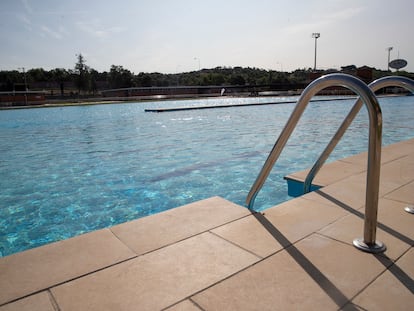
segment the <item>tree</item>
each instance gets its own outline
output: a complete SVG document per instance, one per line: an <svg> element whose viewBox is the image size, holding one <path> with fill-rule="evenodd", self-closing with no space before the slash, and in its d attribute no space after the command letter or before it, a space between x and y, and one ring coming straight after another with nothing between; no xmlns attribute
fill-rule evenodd
<svg viewBox="0 0 414 311"><path fill-rule="evenodd" d="M82 55L83 54L77 54L76 57L77 57L77 61L75 65L75 73L77 76L75 82L76 85L80 94L81 90L85 91L89 90L90 86L90 68L86 65L86 61Z"/></svg>
<svg viewBox="0 0 414 311"><path fill-rule="evenodd" d="M93 95L95 95L98 89L97 81L99 80L99 72L93 69L91 69L89 74L90 78L90 90L92 91Z"/></svg>
<svg viewBox="0 0 414 311"><path fill-rule="evenodd" d="M244 78L241 74L236 74L232 75L230 79L230 83L234 85L245 85L246 83L245 79Z"/></svg>
<svg viewBox="0 0 414 311"><path fill-rule="evenodd" d="M140 72L136 78L136 81L137 85L144 87L151 87L153 82L152 81L151 75L146 73Z"/></svg>
<svg viewBox="0 0 414 311"><path fill-rule="evenodd" d="M24 81L24 77L23 74L16 70L12 70L14 71L1 71L0 74L0 90L3 91L13 91L14 89L14 85L18 83L22 83Z"/></svg>
<svg viewBox="0 0 414 311"><path fill-rule="evenodd" d="M110 87L113 88L127 88L132 86L133 80L133 75L129 70L125 69L121 66L112 65L110 69L109 75L109 79Z"/></svg>
<svg viewBox="0 0 414 311"><path fill-rule="evenodd" d="M27 78L29 82L45 82L49 81L49 72L46 71L42 68L35 68L27 71Z"/></svg>
<svg viewBox="0 0 414 311"><path fill-rule="evenodd" d="M55 83L59 85L61 94L62 97L64 94L64 83L70 81L70 75L68 71L62 68L55 68L49 72L51 76L51 78Z"/></svg>
<svg viewBox="0 0 414 311"><path fill-rule="evenodd" d="M290 74L288 79L290 83L305 83L308 81L309 77L309 73L312 72L312 69L310 68L306 69L298 69L294 71Z"/></svg>

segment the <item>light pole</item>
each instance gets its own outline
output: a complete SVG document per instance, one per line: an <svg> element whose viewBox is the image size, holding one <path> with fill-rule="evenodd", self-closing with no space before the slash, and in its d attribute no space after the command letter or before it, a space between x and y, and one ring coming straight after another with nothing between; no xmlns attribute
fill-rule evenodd
<svg viewBox="0 0 414 311"><path fill-rule="evenodd" d="M198 57L194 57L194 60L198 60L198 64L199 72L201 68L200 65L200 59Z"/></svg>
<svg viewBox="0 0 414 311"><path fill-rule="evenodd" d="M314 61L314 71L316 70L316 66L317 50L317 40L320 36L320 33L312 33L312 38L316 39L315 40L315 46Z"/></svg>
<svg viewBox="0 0 414 311"><path fill-rule="evenodd" d="M283 64L280 62L276 62L276 64L279 64L281 69L281 72L283 72Z"/></svg>
<svg viewBox="0 0 414 311"><path fill-rule="evenodd" d="M394 47L389 47L387 48L388 52L388 59L387 66L387 70L390 71L389 62L390 64L390 53L393 48Z"/></svg>

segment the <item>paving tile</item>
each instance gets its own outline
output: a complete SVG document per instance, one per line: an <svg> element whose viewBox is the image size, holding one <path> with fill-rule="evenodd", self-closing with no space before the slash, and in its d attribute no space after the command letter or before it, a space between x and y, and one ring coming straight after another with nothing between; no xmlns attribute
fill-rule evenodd
<svg viewBox="0 0 414 311"><path fill-rule="evenodd" d="M262 257L268 256L288 245L296 241L329 224L335 220L346 215L345 211L340 208L306 200L297 198L266 210L263 215L262 213L253 215L228 224L211 231L234 243ZM275 239L276 231L279 231L286 239Z"/></svg>
<svg viewBox="0 0 414 311"><path fill-rule="evenodd" d="M325 184L330 184L319 191L347 205L357 209L365 204L366 172L358 173L358 169L362 169L363 162L366 170L366 154L361 154L331 163L322 168L320 173L326 175L322 178L317 176L314 183ZM379 196L386 195L413 181L414 175L414 158L413 147L414 143L402 143L385 147L384 146L383 159L381 170ZM302 172L292 174L289 176L299 176L302 180L306 175ZM349 166L345 166L341 163L349 163ZM333 171L328 169L331 164ZM344 176L349 175L345 178L338 176ZM341 166L343 171L341 174Z"/></svg>
<svg viewBox="0 0 414 311"><path fill-rule="evenodd" d="M337 303L327 294L315 280L316 277L314 272L306 273L308 269L306 261L300 254L290 248L290 254L286 249L269 257L255 265L192 297L193 300L205 310L297 310L334 310L338 309L338 304L343 305L347 300L339 297Z"/></svg>
<svg viewBox="0 0 414 311"><path fill-rule="evenodd" d="M142 254L159 248L181 240L242 217L249 215L249 211L245 208L230 202L220 197L213 197L155 215L143 218L113 227L111 229L117 237L132 249L138 254Z"/></svg>
<svg viewBox="0 0 414 311"><path fill-rule="evenodd" d="M406 273L411 279L411 290L414 290L413 286L414 284L413 282L414 278L414 264L413 266L414 258L414 250L412 247L409 251L400 258L398 260L396 263L397 268L398 267Z"/></svg>
<svg viewBox="0 0 414 311"><path fill-rule="evenodd" d="M378 214L378 224L376 234L376 239L384 243L387 248L384 255L394 260L398 258L412 245L413 227L412 219L406 215L402 209L403 205L400 203L382 199L379 201ZM355 238L362 238L364 233L364 214L362 210L359 213L351 214L324 228L319 231L321 234L351 245Z"/></svg>
<svg viewBox="0 0 414 311"><path fill-rule="evenodd" d="M361 307L355 304L350 302L351 303L349 303L339 310L344 311L366 311L368 310L364 309Z"/></svg>
<svg viewBox="0 0 414 311"><path fill-rule="evenodd" d="M378 221L387 227L381 228L379 229L388 230L397 237L400 236L400 240L401 239L405 241L409 244L414 245L414 215L405 212L404 208L407 204L395 201L381 198L379 201L378 212Z"/></svg>
<svg viewBox="0 0 414 311"><path fill-rule="evenodd" d="M318 202L312 202L298 197L297 199L286 202L274 208L265 211L265 216L267 220L292 242L294 242L319 229L346 215L346 211L338 206L325 204Z"/></svg>
<svg viewBox="0 0 414 311"><path fill-rule="evenodd" d="M408 203L405 205L414 205L414 182L411 182L385 195L385 198L392 199L398 201L404 202Z"/></svg>
<svg viewBox="0 0 414 311"><path fill-rule="evenodd" d="M400 159L386 164L381 167L381 187L388 193L397 189L413 181L414 179L414 160L412 163L409 157L405 157Z"/></svg>
<svg viewBox="0 0 414 311"><path fill-rule="evenodd" d="M414 151L413 146L414 148L414 139L409 139L411 140L406 140L382 147L382 153L387 154L394 159L397 159L403 156L412 154Z"/></svg>
<svg viewBox="0 0 414 311"><path fill-rule="evenodd" d="M353 300L354 303L361 306L366 310L414 310L414 264L414 249L410 249L403 257L396 262L396 264L383 274Z"/></svg>
<svg viewBox="0 0 414 311"><path fill-rule="evenodd" d="M4 305L0 307L0 311L55 311L53 303L49 293L45 291L46 292L41 292L32 296L27 297L23 299Z"/></svg>
<svg viewBox="0 0 414 311"><path fill-rule="evenodd" d="M354 164L356 165L365 166L365 169L367 169L368 153L367 151L361 153L341 159L341 161ZM381 158L381 162L385 161L385 155L382 154Z"/></svg>
<svg viewBox="0 0 414 311"><path fill-rule="evenodd" d="M108 230L104 229L66 240L50 244L6 257L0 258L0 305L60 283L91 272L135 256L136 255L124 245Z"/></svg>
<svg viewBox="0 0 414 311"><path fill-rule="evenodd" d="M298 250L331 282L337 287L337 289L347 297L353 297L371 282L380 274L386 270L386 265L390 265L392 262L382 257L379 259L371 254L360 251L352 246L315 234L302 240L295 244Z"/></svg>
<svg viewBox="0 0 414 311"><path fill-rule="evenodd" d="M365 205L365 195L366 197L365 188L366 178L365 174L360 174L358 175L354 175L334 184L327 186L316 191L315 192L319 194L319 197L309 197L306 199L311 199L317 198L319 201L320 197L335 199L334 201L341 204L353 209L358 209Z"/></svg>
<svg viewBox="0 0 414 311"><path fill-rule="evenodd" d="M364 173L351 176L333 184L320 189L315 192L326 198L333 198L335 201L354 209L358 209L365 206L366 198L366 174ZM389 168L381 173L380 180L379 197L383 196L399 188L406 183L397 177L393 178L389 172L388 173ZM309 197L309 199L314 199L315 198Z"/></svg>
<svg viewBox="0 0 414 311"><path fill-rule="evenodd" d="M414 137L413 139L409 139L402 142L400 142L406 144L410 145L414 145Z"/></svg>
<svg viewBox="0 0 414 311"><path fill-rule="evenodd" d="M382 147L381 162L383 164L393 161L409 154L412 154L413 152L414 139L411 140L400 142ZM367 166L367 151L359 154L340 160L347 162Z"/></svg>
<svg viewBox="0 0 414 311"><path fill-rule="evenodd" d="M165 309L165 311L201 311L201 309L196 306L193 302L189 300L186 300L182 302L169 308Z"/></svg>
<svg viewBox="0 0 414 311"><path fill-rule="evenodd" d="M318 185L325 186L333 183L355 174L360 173L366 170L366 165L350 163L343 161L337 161L328 163L323 166L315 177L312 183ZM287 177L302 181L306 179L309 169L305 170L288 175Z"/></svg>
<svg viewBox="0 0 414 311"><path fill-rule="evenodd" d="M364 204L360 205L359 204L355 204L355 206L353 206L346 204L335 197L329 194L329 187L332 187L328 185L327 189L323 188L323 192L322 189L308 193L300 197L304 199L317 202L321 204L332 206L338 208L338 207L344 210L345 211L352 213L357 212L358 214L358 211L364 208ZM363 200L365 204L365 195L361 193L361 201Z"/></svg>
<svg viewBox="0 0 414 311"><path fill-rule="evenodd" d="M405 152L399 152L396 148L396 150L392 149L388 149L388 150L383 147L381 155L381 164L383 165L396 160L407 155L407 153ZM342 161L359 165L363 166L366 171L367 167L367 163L368 159L367 152L363 152L365 153L358 154L342 160Z"/></svg>
<svg viewBox="0 0 414 311"><path fill-rule="evenodd" d="M283 247L265 228L256 218L252 215L220 227L212 231L212 232L237 245L261 257L265 257L279 250L283 249Z"/></svg>
<svg viewBox="0 0 414 311"><path fill-rule="evenodd" d="M62 310L151 310L158 310L170 306L256 262L259 258L210 233L204 233L188 239L109 268L59 286L52 288L52 292L58 304Z"/></svg>

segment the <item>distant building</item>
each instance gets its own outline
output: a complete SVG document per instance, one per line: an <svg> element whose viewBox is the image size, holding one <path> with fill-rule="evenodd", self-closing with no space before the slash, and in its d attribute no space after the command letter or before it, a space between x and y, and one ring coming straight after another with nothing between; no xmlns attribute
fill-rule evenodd
<svg viewBox="0 0 414 311"><path fill-rule="evenodd" d="M350 66L345 66L341 67L341 72L343 73L352 75L357 77L366 83L368 83L372 82L373 78L373 68L367 66L363 66L358 68L354 65L348 65Z"/></svg>
<svg viewBox="0 0 414 311"><path fill-rule="evenodd" d="M367 66L363 66L358 68L357 69L356 75L367 84L373 81L373 68Z"/></svg>
<svg viewBox="0 0 414 311"><path fill-rule="evenodd" d="M341 72L347 74L353 75L355 76L357 72L357 67L354 65L350 65L346 66L342 66L341 68Z"/></svg>

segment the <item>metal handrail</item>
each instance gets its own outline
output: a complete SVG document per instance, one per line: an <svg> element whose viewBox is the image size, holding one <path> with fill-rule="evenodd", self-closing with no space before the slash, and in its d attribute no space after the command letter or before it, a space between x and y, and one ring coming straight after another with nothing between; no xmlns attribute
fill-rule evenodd
<svg viewBox="0 0 414 311"><path fill-rule="evenodd" d="M368 158L365 221L364 228L364 239L354 240L354 245L363 251L379 253L385 250L385 245L375 239L376 235L378 199L379 195L379 185L381 154L382 126L382 114L379 104L375 95L367 85L359 79L349 75L343 74L330 74L319 78L308 85L302 93L290 117L270 153L248 195L246 201L249 209L252 209L256 197L289 138L297 124L311 98L320 91L328 87L335 86L341 86L349 89L358 94L367 107L369 118L369 135Z"/></svg>
<svg viewBox="0 0 414 311"><path fill-rule="evenodd" d="M334 149L360 110L363 104L362 100L358 98L348 115L340 126L335 134L313 166L310 170L304 182L304 193L310 192L312 182L316 175L329 157L331 153ZM378 79L369 84L369 88L374 92L386 87L399 87L404 88L414 93L414 81L408 78L395 76L390 76Z"/></svg>

